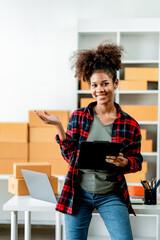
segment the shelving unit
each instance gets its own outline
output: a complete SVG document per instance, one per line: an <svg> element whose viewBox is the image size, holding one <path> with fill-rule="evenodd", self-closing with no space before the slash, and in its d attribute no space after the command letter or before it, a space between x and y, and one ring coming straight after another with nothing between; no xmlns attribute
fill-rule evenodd
<svg viewBox="0 0 160 240"><path fill-rule="evenodd" d="M104 20L82 19L78 21L77 44L77 49L81 49L94 48L104 41L108 40L124 47L125 52L122 61L122 69L117 72L117 79L124 79L124 67L150 67L159 69L159 80L160 78L160 19L108 19ZM153 139L153 152L142 152L144 159L148 164L148 170L146 178L150 180L155 177L158 179L160 178L160 123L160 81L157 83L148 83L148 90L121 90L117 89L115 93L115 101L121 105L154 105L158 106L158 121L139 121L139 127L147 129L147 135L149 139ZM77 82L77 107L80 107L79 103L81 98L91 98L90 90L81 90ZM145 234L145 228L139 238L136 234L134 239L139 240L147 239L149 240L153 239L156 240L160 239L157 227L154 232L153 237ZM147 219L148 223L147 228L151 222L156 221L160 229L159 217L153 220L153 216L149 215L150 216L143 215L144 218ZM160 197L160 192L158 188L157 196ZM92 236L88 239L95 240ZM133 229L135 225L133 222Z"/></svg>
<svg viewBox="0 0 160 240"><path fill-rule="evenodd" d="M77 48L80 49L93 48L99 45L102 41L108 40L124 47L124 57L122 60L122 70L117 72L117 77L120 79L124 79L124 67L128 66L145 67L159 67L160 61L160 29L158 26L160 20L154 20L152 19L147 21L147 25L143 19L139 19L135 20L129 19L126 20L122 19L116 20L114 19L110 20L96 21L92 20L80 20L78 24L78 44ZM126 91L117 89L115 96L115 100L121 105L125 105L126 103L129 105L156 105L160 108L160 92L159 81L157 85L152 87L148 90ZM150 172L149 176L152 178L155 177L159 178L160 174L159 165L159 155L160 143L159 139L160 135L160 128L159 124L160 116L160 109L158 115L158 121L139 121L140 127L149 130L149 135L153 140L153 152L147 152L142 153L144 157L150 158L150 163L153 159L154 168L149 168ZM78 103L81 98L91 97L90 90L81 90L78 87L77 92L77 107L79 107ZM156 164L156 171L151 172L152 169L155 169Z"/></svg>

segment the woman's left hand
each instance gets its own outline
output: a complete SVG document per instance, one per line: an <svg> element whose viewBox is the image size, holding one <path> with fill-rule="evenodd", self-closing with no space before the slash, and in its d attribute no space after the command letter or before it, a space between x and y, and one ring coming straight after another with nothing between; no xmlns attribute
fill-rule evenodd
<svg viewBox="0 0 160 240"><path fill-rule="evenodd" d="M119 167L119 166L122 167L126 167L128 164L128 159L124 158L122 153L119 153L119 156L106 156L106 162L111 163Z"/></svg>

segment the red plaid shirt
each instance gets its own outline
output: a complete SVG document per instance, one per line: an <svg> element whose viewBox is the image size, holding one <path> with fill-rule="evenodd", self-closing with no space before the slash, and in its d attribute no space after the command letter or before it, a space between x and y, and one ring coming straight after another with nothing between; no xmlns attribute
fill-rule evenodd
<svg viewBox="0 0 160 240"><path fill-rule="evenodd" d="M93 106L97 104L94 102L89 104L86 108L81 108L73 112L70 118L67 129L66 133L67 137L64 141L60 140L58 135L56 135L56 141L60 144L61 152L63 157L70 165L68 173L66 177L65 183L62 190L61 195L57 204L56 209L61 212L71 214L74 212L74 195L76 183L77 183L78 169L77 165L79 157L80 145L81 142L86 140L89 134L90 128L93 121ZM132 208L130 200L127 186L124 174L140 171L142 167L142 163L143 159L140 153L141 145L141 135L139 126L137 122L130 116L127 113L123 112L119 105L115 103L118 115L117 119L114 121L112 131L111 142L123 142L124 146L124 152L123 150L124 157L128 159L128 166L124 168L116 167L120 169L118 172L118 179L121 192L125 202L128 208L129 213L133 213L135 214Z"/></svg>

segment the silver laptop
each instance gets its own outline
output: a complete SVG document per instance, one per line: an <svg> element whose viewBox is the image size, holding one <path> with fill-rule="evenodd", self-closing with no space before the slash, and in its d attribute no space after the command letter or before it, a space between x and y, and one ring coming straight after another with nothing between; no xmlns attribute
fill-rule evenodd
<svg viewBox="0 0 160 240"><path fill-rule="evenodd" d="M54 193L52 188L48 177L47 174L33 171L25 170L23 169L21 170L23 175L28 189L31 196L32 197L41 200L53 203L57 203L57 201Z"/></svg>

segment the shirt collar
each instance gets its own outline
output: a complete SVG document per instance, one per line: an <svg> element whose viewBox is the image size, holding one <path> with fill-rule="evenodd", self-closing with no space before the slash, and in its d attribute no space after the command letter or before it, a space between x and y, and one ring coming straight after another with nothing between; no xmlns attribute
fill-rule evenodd
<svg viewBox="0 0 160 240"><path fill-rule="evenodd" d="M93 115L93 108L97 103L97 101L93 101L95 102L91 102L88 106L84 108L84 112L88 112L92 117ZM120 118L124 113L121 108L119 104L114 102L114 104L117 110L118 116L117 118Z"/></svg>

